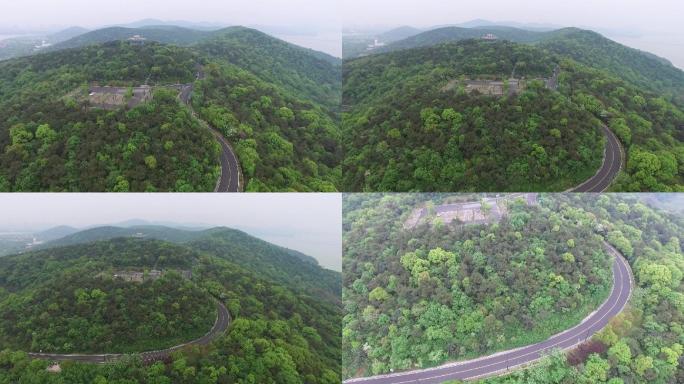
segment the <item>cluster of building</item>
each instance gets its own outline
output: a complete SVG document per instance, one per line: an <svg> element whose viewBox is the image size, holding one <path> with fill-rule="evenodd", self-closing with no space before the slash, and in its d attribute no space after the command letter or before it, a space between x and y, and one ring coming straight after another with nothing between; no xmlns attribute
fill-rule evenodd
<svg viewBox="0 0 684 384"><path fill-rule="evenodd" d="M144 45L147 39L140 35L134 35L128 39L128 42L132 45Z"/></svg>
<svg viewBox="0 0 684 384"><path fill-rule="evenodd" d="M369 44L368 45L366 49L368 51L381 47L382 47L386 45L385 43L380 41L379 41L376 37L373 42Z"/></svg>

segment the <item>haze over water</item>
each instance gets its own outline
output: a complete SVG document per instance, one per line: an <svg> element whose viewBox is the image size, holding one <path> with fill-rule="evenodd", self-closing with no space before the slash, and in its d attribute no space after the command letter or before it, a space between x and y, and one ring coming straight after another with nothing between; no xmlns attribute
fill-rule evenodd
<svg viewBox="0 0 684 384"><path fill-rule="evenodd" d="M627 46L649 52L670 60L672 64L680 69L684 70L684 33L676 34L654 33L656 34L645 34L639 37L607 36L613 40Z"/></svg>

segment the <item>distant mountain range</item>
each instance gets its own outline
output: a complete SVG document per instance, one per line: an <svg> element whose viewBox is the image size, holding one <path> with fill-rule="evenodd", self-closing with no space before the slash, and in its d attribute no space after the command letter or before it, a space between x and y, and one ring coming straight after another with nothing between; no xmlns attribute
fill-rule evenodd
<svg viewBox="0 0 684 384"><path fill-rule="evenodd" d="M67 226L60 226L35 234L35 238L41 241L29 248L19 249L14 248L9 252L5 249L0 249L0 255L39 251L124 238L156 240L185 246L196 251L214 253L225 259L248 268L254 272L275 281L302 288L315 286L325 290L333 297L340 292L339 282L335 281L336 272L322 268L316 259L303 253L273 244L250 235L242 231L225 227L215 227L203 230L189 230L157 225L138 225L130 227L102 226L81 230Z"/></svg>
<svg viewBox="0 0 684 384"><path fill-rule="evenodd" d="M0 243L0 256L15 252L19 252L26 248L24 238L33 237L39 243L30 247L31 250L51 248L61 246L85 243L121 237L136 237L149 238L177 243L184 243L195 240L216 232L230 231L249 237L254 237L240 230L221 227L213 227L207 224L188 224L159 221L150 221L139 219L133 219L107 225L96 225L80 228L69 226L58 226L32 233L26 233L18 244L8 244ZM318 261L314 258L297 251L281 247L286 252L304 261L318 265ZM259 239L260 242L266 242Z"/></svg>

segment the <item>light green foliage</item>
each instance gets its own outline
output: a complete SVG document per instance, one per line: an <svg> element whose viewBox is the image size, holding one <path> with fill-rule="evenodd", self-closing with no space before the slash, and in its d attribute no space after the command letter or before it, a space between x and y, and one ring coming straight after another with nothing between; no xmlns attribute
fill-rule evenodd
<svg viewBox="0 0 684 384"><path fill-rule="evenodd" d="M109 43L7 61L0 63L0 94L4 101L0 109L0 115L12 118L0 120L0 175L14 191L172 191L181 189L193 191L212 190L214 181L211 172L218 159L210 133L200 129L187 112L179 105L176 92L162 89L155 92L153 100L129 110L126 106L112 112L88 107L86 99L74 96L68 104L63 101L64 96L93 83L128 87L141 84L150 76L148 62L159 62L160 70L149 79L152 84L188 82L193 79L195 54L185 49L152 43L136 48L126 44ZM146 156L155 156L157 166L144 166ZM166 142L176 142L177 146L165 146Z"/></svg>
<svg viewBox="0 0 684 384"><path fill-rule="evenodd" d="M343 363L346 377L362 372L376 374L434 365L447 361L479 356L543 339L580 321L606 297L611 280L609 259L593 231L592 216L581 210L555 218L564 230L551 232L548 218L553 212L543 207L529 207L521 203L509 205L506 219L493 225L435 226L431 222L413 229L404 229L400 218L417 207L426 207L429 216L448 195L435 195L427 202L418 195L371 195L344 195L344 260L348 283L343 292L343 302L348 313L343 322ZM574 258L572 263L563 260L565 252ZM576 220L588 220L588 225L576 225Z"/></svg>
<svg viewBox="0 0 684 384"><path fill-rule="evenodd" d="M227 63L216 63L206 66L207 77L199 83L192 101L195 108L204 119L226 136L233 145L240 162L248 191L335 191L340 178L338 143L338 127L323 107L266 82L252 73Z"/></svg>
<svg viewBox="0 0 684 384"><path fill-rule="evenodd" d="M496 97L458 92L462 82L450 90L445 90L445 84L462 78L493 78L512 71L517 60L516 74L530 78L549 76L556 64L548 54L531 47L504 41L494 43L471 40L466 40L420 50L412 50L370 56L346 62L343 90L350 112L343 115L342 142L346 155L343 164L343 184L346 189L356 191L439 191L472 190L484 191L565 189L582 181L594 173L603 153L601 133L591 111L602 112L604 108L598 98L586 95L588 101L596 105L590 110L581 107L571 95L547 90L541 82L529 82L526 92L516 97Z"/></svg>
<svg viewBox="0 0 684 384"><path fill-rule="evenodd" d="M610 368L610 364L605 360L596 354L592 354L586 362L584 367L583 374L583 379L590 383L602 382L606 381L608 372Z"/></svg>
<svg viewBox="0 0 684 384"><path fill-rule="evenodd" d="M623 341L621 341L611 347L608 351L608 356L615 359L617 363L626 366L630 366L632 356L631 351L628 345Z"/></svg>
<svg viewBox="0 0 684 384"><path fill-rule="evenodd" d="M157 166L157 162L156 158L152 155L148 155L150 156L146 156L144 160L147 167L151 169L155 169Z"/></svg>
<svg viewBox="0 0 684 384"><path fill-rule="evenodd" d="M15 383L33 382L88 384L96 382L166 384L249 383L340 384L341 308L339 304L341 274L319 268L306 257L251 237L241 232L227 229L190 232L165 229L157 234L185 244L179 245L161 241L125 238L64 247L0 258L0 311L26 324L49 324L23 336L28 331L16 322L0 319L0 382ZM46 351L61 351L66 349L93 350L109 352L151 350L188 341L205 334L215 321L215 306L211 295L224 302L231 312L232 320L229 329L214 342L201 347L187 347L173 353L168 361L145 364L137 356L125 357L115 364L61 363L61 374L46 373L48 361L30 360L25 353L4 349L12 343L36 343L36 348ZM110 278L109 272L125 268L173 270L193 270L191 281L173 273L154 281L135 283ZM25 304L26 296L40 299L28 309ZM3 293L6 287L17 294L9 297Z"/></svg>
<svg viewBox="0 0 684 384"><path fill-rule="evenodd" d="M371 301L383 301L389 298L389 294L381 287L376 287L370 292L368 297L370 302Z"/></svg>

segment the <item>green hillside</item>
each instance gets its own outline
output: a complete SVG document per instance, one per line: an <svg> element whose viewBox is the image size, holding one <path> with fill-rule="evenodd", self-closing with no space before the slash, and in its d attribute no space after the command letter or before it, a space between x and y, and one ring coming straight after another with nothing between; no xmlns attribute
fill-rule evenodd
<svg viewBox="0 0 684 384"><path fill-rule="evenodd" d="M220 227L198 231L191 231L161 226L147 226L120 227L108 226L84 230L38 246L39 249L53 248L125 237L132 238L152 239L181 244L242 266L246 269L265 278L286 286L316 295L321 295L333 301L339 301L340 288L339 273L321 268L316 259L303 253L271 244L238 230Z"/></svg>
<svg viewBox="0 0 684 384"><path fill-rule="evenodd" d="M552 76L556 63L555 58L533 47L509 42L466 41L371 56L350 61L345 65L344 104L349 109L343 120L343 145L346 154L343 167L344 185L347 190L388 191L476 191L563 190L582 181L592 175L601 162L603 145L598 123L592 115L561 93L553 91L534 81L517 96L489 96L465 92L464 79L507 79L515 69L516 76L532 79Z"/></svg>
<svg viewBox="0 0 684 384"><path fill-rule="evenodd" d="M341 80L341 60L326 54L294 45L270 36L257 30L241 27L231 27L213 33L210 39L200 42L196 48L211 59L230 63L257 76L261 80L276 85L291 94L326 107L331 115L336 115L339 107Z"/></svg>
<svg viewBox="0 0 684 384"><path fill-rule="evenodd" d="M245 244L247 235L234 233L228 238L231 245L248 247L253 260L246 257L234 257L230 245L215 251L209 244L227 230L215 229L204 233L213 240L205 239L192 243L178 244L147 238L120 238L53 248L0 258L0 326L11 328L13 333L0 332L0 381L40 381L50 383L66 380L71 383L114 382L174 382L197 383L217 382L340 383L340 301L304 287L300 281L316 281L321 269L292 251L274 251L282 248L254 240ZM79 346L108 352L117 348L131 352L161 344L166 329L174 327L173 334L190 340L194 330L185 330L202 322L202 335L212 326L215 314L214 298L223 302L229 310L232 320L227 332L206 347L184 349L173 354L168 361L144 365L136 355L113 364L86 364L64 361L61 374L49 376L45 369L50 362L37 360L30 362L25 352L35 347L62 351ZM311 269L300 268L299 276L280 283L270 278L268 259L274 263L307 264ZM164 273L160 279L136 283L110 278L113 272L159 269ZM332 277L340 281L341 274L330 272ZM127 344L129 335L139 335ZM200 243L205 244L205 249L197 248Z"/></svg>
<svg viewBox="0 0 684 384"><path fill-rule="evenodd" d="M135 35L141 35L149 41L177 45L189 45L211 36L213 32L196 30L174 26L150 26L148 27L135 28L117 27L109 27L81 34L70 39L59 43L47 49L49 51L56 51L71 48L75 48L115 41L126 40Z"/></svg>
<svg viewBox="0 0 684 384"><path fill-rule="evenodd" d="M57 353L103 353L136 352L170 347L204 335L213 325L216 309L210 298L195 285L176 274L165 275L161 279L137 284L115 278L114 274L125 270L146 271L153 269L183 268L190 269L198 257L182 248L168 246L158 242L127 240L119 240L108 243L98 243L14 256L3 257L0 263L0 302L0 349L6 348Z"/></svg>
<svg viewBox="0 0 684 384"><path fill-rule="evenodd" d="M666 60L649 53L630 48L610 40L595 32L573 28L568 28L553 32L550 36L539 43L539 47L572 59L587 66L604 71L629 83L643 90L658 93L668 99L672 98L684 106L684 71L675 67Z"/></svg>
<svg viewBox="0 0 684 384"><path fill-rule="evenodd" d="M580 383L604 382L611 383L678 383L684 381L684 366L680 363L684 352L682 341L684 331L678 324L684 324L684 286L682 280L684 269L684 256L681 249L681 234L684 230L684 221L681 215L672 215L663 210L650 208L637 200L641 197L615 194L565 194L547 200L551 210L565 209L569 206L583 211L592 216L601 230L608 234L607 239L627 257L635 276L636 287L625 312L581 348L567 355L557 354L546 359L533 367L504 376L480 380L479 384Z"/></svg>
<svg viewBox="0 0 684 384"><path fill-rule="evenodd" d="M405 39L400 40L381 48L373 52L382 53L397 50L409 49L411 48L436 45L442 43L468 39L476 39L488 34L492 34L496 36L500 39L523 43L530 43L542 40L546 34L545 32L532 31L510 27L478 27L474 28L452 27L445 27L433 29L428 31L410 36Z"/></svg>
<svg viewBox="0 0 684 384"><path fill-rule="evenodd" d="M496 191L539 190L562 191L579 184L594 174L602 161L603 139L599 129L602 123L608 125L621 140L627 151L627 167L611 188L630 191L679 190L684 183L681 170L684 165L684 145L680 127L684 124L684 111L675 100L636 85L604 69L597 69L537 46L506 41L489 41L471 39L380 54L346 61L344 68L344 86L343 147L346 152L343 169L345 190L390 191ZM467 80L501 80L507 88L511 75L526 82L526 87L513 95L483 95L477 91L466 92ZM552 89L533 79L550 78L556 65L559 70L556 87Z"/></svg>
<svg viewBox="0 0 684 384"><path fill-rule="evenodd" d="M153 101L128 110L107 111L88 107L88 85L92 83L123 86L138 86L147 80L154 85L192 81L196 58L194 54L184 49L153 44L138 47L114 42L99 46L92 46L75 51L62 51L25 58L0 62L0 153L0 190L25 191L126 191L212 190L217 176L218 149L210 133L203 129L177 101L175 91L155 88Z"/></svg>
<svg viewBox="0 0 684 384"><path fill-rule="evenodd" d="M415 208L426 206L431 207L467 197L436 194L429 197L416 194L380 195L346 195L344 199L344 279L343 300L348 312L343 325L343 367L345 377L365 376L437 365L446 361L464 360L541 341L580 322L608 296L612 282L610 258L590 225L591 217L580 210L570 207L554 212L543 206L527 206L522 200L509 202L506 215L497 223L464 225L443 223L434 213L415 227L407 227L404 223Z"/></svg>
<svg viewBox="0 0 684 384"><path fill-rule="evenodd" d="M173 85L194 82L200 65L206 67L207 78L198 82L193 101L196 111L224 134L237 150L248 191L329 191L337 189L340 181L339 104L341 82L339 61L325 54L298 47L251 29L236 27L211 32L186 30L178 27L153 27L130 29L116 27L84 34L55 47L53 52L0 62L0 191L212 191L219 171L219 146L210 134L175 97L179 91ZM153 85L154 99L132 108L125 106L109 111L91 107L88 90L92 84L125 87ZM131 33L139 33L149 39L143 46L125 41Z"/></svg>
<svg viewBox="0 0 684 384"><path fill-rule="evenodd" d="M81 244L122 237L131 237L148 238L176 243L181 243L193 240L197 238L205 235L205 231L189 231L163 226L144 225L140 226L125 227L107 226L99 227L74 232L48 242L41 245L40 248L52 248L70 245Z"/></svg>
<svg viewBox="0 0 684 384"><path fill-rule="evenodd" d="M250 192L287 191L336 191L340 176L341 150L339 144L340 137L338 125L327 110L319 104L295 97L290 92L266 82L248 72L230 64L209 65L205 68L206 78L198 83L192 101L195 109L202 118L218 129L223 135L236 144L235 149L241 163L246 186L245 190Z"/></svg>
<svg viewBox="0 0 684 384"><path fill-rule="evenodd" d="M435 45L472 38L476 39L491 33L499 39L515 42L531 44L597 69L603 70L648 91L661 92L668 98L674 98L680 102L684 103L682 96L684 89L684 71L680 70L664 59L650 53L627 47L592 31L575 28L566 28L550 31L531 31L517 28L492 26L471 28L451 27L438 28L409 37L373 51L373 54Z"/></svg>

